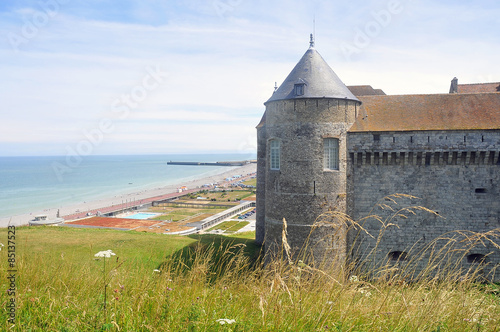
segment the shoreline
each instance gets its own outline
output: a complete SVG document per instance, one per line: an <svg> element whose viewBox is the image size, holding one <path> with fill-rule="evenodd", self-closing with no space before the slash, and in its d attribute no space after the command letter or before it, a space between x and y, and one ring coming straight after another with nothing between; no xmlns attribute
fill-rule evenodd
<svg viewBox="0 0 500 332"><path fill-rule="evenodd" d="M8 217L0 217L0 227L4 228L10 225L19 226L27 225L35 216L40 214L47 215L50 220L55 218L59 209L61 217L81 212L90 211L102 208L110 207L120 203L138 201L177 192L177 188L181 186L185 186L189 189L195 189L207 183L221 182L226 178L236 175L244 175L256 172L256 164L253 163L231 169L215 175L206 176L202 178L180 182L162 187L147 189L137 192L132 192L87 202L83 202L65 206L58 208L49 208L19 215Z"/></svg>

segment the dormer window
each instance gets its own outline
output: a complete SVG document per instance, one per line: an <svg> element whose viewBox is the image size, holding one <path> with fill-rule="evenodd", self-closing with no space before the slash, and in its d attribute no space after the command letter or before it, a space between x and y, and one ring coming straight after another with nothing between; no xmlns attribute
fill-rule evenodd
<svg viewBox="0 0 500 332"><path fill-rule="evenodd" d="M294 92L295 96L300 96L304 95L304 91L305 85L304 83L299 83L301 84L295 84L294 88Z"/></svg>
<svg viewBox="0 0 500 332"><path fill-rule="evenodd" d="M305 94L305 86L306 84L304 80L302 79L298 79L296 83L294 85L294 95L297 96L301 96Z"/></svg>

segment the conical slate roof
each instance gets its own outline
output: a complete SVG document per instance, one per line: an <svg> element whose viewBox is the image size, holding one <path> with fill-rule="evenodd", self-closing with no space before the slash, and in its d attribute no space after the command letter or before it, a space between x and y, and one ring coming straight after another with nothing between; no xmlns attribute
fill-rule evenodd
<svg viewBox="0 0 500 332"><path fill-rule="evenodd" d="M344 84L321 56L314 47L310 47L285 80L265 104L272 101L302 98L330 98L345 99L359 101ZM297 94L295 87L296 84L304 84L302 94Z"/></svg>

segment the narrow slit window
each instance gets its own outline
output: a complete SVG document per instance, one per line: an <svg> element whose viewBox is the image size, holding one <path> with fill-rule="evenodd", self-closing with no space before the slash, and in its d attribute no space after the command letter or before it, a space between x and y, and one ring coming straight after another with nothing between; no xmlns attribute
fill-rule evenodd
<svg viewBox="0 0 500 332"><path fill-rule="evenodd" d="M330 170L338 170L339 168L339 140L335 138L328 138L324 139L324 168Z"/></svg>
<svg viewBox="0 0 500 332"><path fill-rule="evenodd" d="M280 168L280 141L278 140L271 140L270 143L270 169L273 170L279 170Z"/></svg>

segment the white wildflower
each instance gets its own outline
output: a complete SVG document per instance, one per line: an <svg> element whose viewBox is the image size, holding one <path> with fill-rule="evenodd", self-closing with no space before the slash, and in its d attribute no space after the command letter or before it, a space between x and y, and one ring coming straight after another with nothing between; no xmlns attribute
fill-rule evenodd
<svg viewBox="0 0 500 332"><path fill-rule="evenodd" d="M117 255L111 251L113 250L107 250L105 251L101 251L95 254L94 256L97 257L104 257L109 258L114 255Z"/></svg>
<svg viewBox="0 0 500 332"><path fill-rule="evenodd" d="M369 297L371 296L371 292L368 291L364 289L360 289L359 291L360 293L366 295L364 296Z"/></svg>
<svg viewBox="0 0 500 332"><path fill-rule="evenodd" d="M2 249L3 246L4 248L4 244L2 243L0 243L0 252Z"/></svg>
<svg viewBox="0 0 500 332"><path fill-rule="evenodd" d="M236 322L234 319L217 319L216 322L217 322L221 325L228 324L232 324Z"/></svg>
<svg viewBox="0 0 500 332"><path fill-rule="evenodd" d="M303 268L307 266L302 260L299 260L298 262L298 266Z"/></svg>
<svg viewBox="0 0 500 332"><path fill-rule="evenodd" d="M357 276L354 275L350 277L349 280L351 282L358 282L359 280Z"/></svg>
<svg viewBox="0 0 500 332"><path fill-rule="evenodd" d="M464 321L476 323L480 325L483 325L483 322L482 321L475 318L469 319L466 318L462 320L464 320ZM487 322L488 321L487 319L483 319L483 321Z"/></svg>
<svg viewBox="0 0 500 332"><path fill-rule="evenodd" d="M153 272L158 273L162 272L158 269L154 269Z"/></svg>

